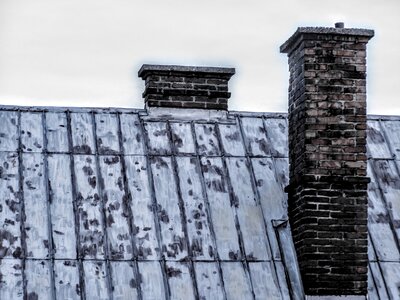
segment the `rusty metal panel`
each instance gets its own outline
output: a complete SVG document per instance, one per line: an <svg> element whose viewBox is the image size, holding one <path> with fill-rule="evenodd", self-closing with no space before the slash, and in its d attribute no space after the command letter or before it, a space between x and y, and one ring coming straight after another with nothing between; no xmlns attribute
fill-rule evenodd
<svg viewBox="0 0 400 300"><path fill-rule="evenodd" d="M127 183L131 196L131 204L130 208L132 213L132 223L135 246L138 258L152 260L158 259L160 255L160 247L157 239L155 218L154 220L153 203L149 183L149 176L147 168L147 161L145 156L125 156Z"/></svg>
<svg viewBox="0 0 400 300"><path fill-rule="evenodd" d="M226 160L232 187L234 204L236 208L243 239L244 246L247 259L258 260L266 260L270 259L270 253L267 236L263 219L261 207L257 202L256 196L253 190L253 183L252 185L248 161L244 158L227 158Z"/></svg>
<svg viewBox="0 0 400 300"><path fill-rule="evenodd" d="M123 150L125 155L144 155L144 144L143 133L142 133L140 121L137 114L121 114L120 117L121 132L122 138Z"/></svg>
<svg viewBox="0 0 400 300"><path fill-rule="evenodd" d="M18 112L14 111L0 111L0 118L1 122L0 133L0 151L17 151L19 146L18 123Z"/></svg>
<svg viewBox="0 0 400 300"><path fill-rule="evenodd" d="M399 290L400 282L400 263L398 262L381 262L380 265L382 269L383 277L384 277L386 281L386 285L389 297L389 299L400 299L400 288Z"/></svg>
<svg viewBox="0 0 400 300"><path fill-rule="evenodd" d="M288 157L288 128L287 124L286 119L282 119L266 118L264 121L267 138L269 142L271 155L275 157Z"/></svg>
<svg viewBox="0 0 400 300"><path fill-rule="evenodd" d="M164 285L164 278L162 270L161 271L160 261L145 261L147 262L141 261L143 262L138 262L138 267L141 280L142 299L147 300L159 300L166 299L166 289Z"/></svg>
<svg viewBox="0 0 400 300"><path fill-rule="evenodd" d="M218 139L218 135L214 124L195 124L195 128L196 138L198 149L198 154L208 156L215 156L220 155L220 149Z"/></svg>
<svg viewBox="0 0 400 300"><path fill-rule="evenodd" d="M242 262L221 262L223 277L224 284L227 297L227 299L232 300L254 299L251 288L251 283L248 274L243 267Z"/></svg>
<svg viewBox="0 0 400 300"><path fill-rule="evenodd" d="M278 181L276 174L274 162L272 158L252 158L251 160L256 182L256 186L259 194L261 205L267 228L268 235L272 250L273 255L275 259L280 259L280 251L277 242L272 224L272 220L279 219L286 219L287 215L286 196L281 184Z"/></svg>
<svg viewBox="0 0 400 300"><path fill-rule="evenodd" d="M25 270L24 270L26 282L26 289L27 299L38 299L42 300L50 299L48 300L54 299L53 291L51 285L51 277L50 262L47 260L26 260L25 265Z"/></svg>
<svg viewBox="0 0 400 300"><path fill-rule="evenodd" d="M106 300L110 299L109 290L109 285L107 276L106 263L105 261L83 261L84 278L85 286L85 295L86 299L91 299Z"/></svg>
<svg viewBox="0 0 400 300"><path fill-rule="evenodd" d="M218 126L221 138L222 147L223 147L225 155L232 156L244 156L245 154L244 145L241 134L239 126L236 124L219 124Z"/></svg>
<svg viewBox="0 0 400 300"><path fill-rule="evenodd" d="M73 152L83 154L95 154L95 145L93 131L93 121L91 113L71 113L71 126L72 136Z"/></svg>
<svg viewBox="0 0 400 300"><path fill-rule="evenodd" d="M193 138L191 124L189 123L170 123L172 140L174 147L175 148L177 153L182 154L194 154L196 153L195 146Z"/></svg>
<svg viewBox="0 0 400 300"><path fill-rule="evenodd" d="M54 260L54 272L55 294L57 299L81 299L81 290L79 274L78 262L75 260Z"/></svg>
<svg viewBox="0 0 400 300"><path fill-rule="evenodd" d="M39 153L24 153L22 157L23 159L23 193L26 219L25 222L27 257L40 258L45 258L49 256L49 221L47 201L47 192L45 178L44 156Z"/></svg>
<svg viewBox="0 0 400 300"><path fill-rule="evenodd" d="M186 300L195 299L193 284L192 277L190 273L188 263L184 262L180 262L166 261L166 273L169 285L171 299L182 300Z"/></svg>
<svg viewBox="0 0 400 300"><path fill-rule="evenodd" d="M74 170L76 178L76 189L77 197L76 202L79 221L79 252L82 257L95 259L104 258L104 244L105 242L103 222L103 215L101 201L98 189L98 176L96 166L96 161L95 156L81 155L74 155Z"/></svg>
<svg viewBox="0 0 400 300"><path fill-rule="evenodd" d="M70 159L69 155L63 154L54 154L48 156L48 177L51 220L54 256L55 258L74 259L77 257L76 247L75 218L73 203L72 187L70 165Z"/></svg>
<svg viewBox="0 0 400 300"><path fill-rule="evenodd" d="M261 118L247 117L242 117L241 120L242 130L244 134L244 138L247 151L250 155L255 156L270 156L270 148L271 146L266 137L266 132L264 126L263 120Z"/></svg>
<svg viewBox="0 0 400 300"><path fill-rule="evenodd" d="M162 249L163 254L169 259L178 260L185 258L188 254L187 249L187 241L183 229L183 213L180 209L179 200L177 192L176 183L172 163L170 157L157 157L157 156L150 159L153 177L155 194L157 202L157 216L161 225Z"/></svg>
<svg viewBox="0 0 400 300"><path fill-rule="evenodd" d="M369 156L370 156L376 159L379 158L392 158L392 154L391 154L384 136L384 131L381 129L380 122L376 120L368 120L367 123L368 126L367 131L367 148Z"/></svg>
<svg viewBox="0 0 400 300"><path fill-rule="evenodd" d="M389 120L386 120L382 122L383 127L384 127L387 139L388 144L389 143L392 153L396 158L398 160L400 160L400 120L393 121Z"/></svg>
<svg viewBox="0 0 400 300"><path fill-rule="evenodd" d="M55 113L49 112L45 114L46 124L47 151L52 152L68 152L69 150L68 134L67 117L65 113Z"/></svg>
<svg viewBox="0 0 400 300"><path fill-rule="evenodd" d="M374 160L372 163L376 178L380 188L383 193L383 196L386 202L387 207L394 223L394 227L396 228L397 238L400 239L400 226L397 224L400 224L400 177L397 170L396 162L393 160Z"/></svg>
<svg viewBox="0 0 400 300"><path fill-rule="evenodd" d="M12 257L17 258L21 257L22 252L21 241L21 201L19 195L19 177L18 170L19 166L17 153L9 152L0 152L0 231L0 258L7 257Z"/></svg>
<svg viewBox="0 0 400 300"><path fill-rule="evenodd" d="M372 178L368 186L368 228L374 248L378 256L379 260L393 260L400 261L400 256L397 248L395 235L391 228L390 221L390 217L378 186L376 179L372 170L371 160L368 167L368 177Z"/></svg>
<svg viewBox="0 0 400 300"><path fill-rule="evenodd" d="M249 268L251 279L252 284L254 292L255 298L260 300L265 299L277 300L282 299L278 279L276 276L274 267L272 262L249 262Z"/></svg>
<svg viewBox="0 0 400 300"><path fill-rule="evenodd" d="M107 155L117 154L120 152L119 141L119 134L118 136L119 127L117 114L105 113L103 114L95 114L96 130L96 138L98 153L101 154L109 154Z"/></svg>
<svg viewBox="0 0 400 300"><path fill-rule="evenodd" d="M192 259L197 260L213 260L216 255L215 247L211 233L207 209L204 198L199 173L200 171L198 166L196 157L177 157L176 159L179 178L180 191L183 199L186 216L186 224L188 233L189 243Z"/></svg>
<svg viewBox="0 0 400 300"><path fill-rule="evenodd" d="M122 176L120 160L119 156L101 156L99 158L101 177L104 185L102 198L103 200L105 212L105 223L106 227L109 259L121 260L131 259L133 256L133 252L131 240L131 235L129 229L129 216L130 216L128 200L127 196L125 195L123 178Z"/></svg>
<svg viewBox="0 0 400 300"><path fill-rule="evenodd" d="M148 150L150 154L163 155L167 155L171 154L171 151L167 125L165 122L144 122L144 128L147 135L148 146Z"/></svg>
<svg viewBox="0 0 400 300"><path fill-rule="evenodd" d="M0 299L10 299L14 300L23 299L23 288L22 265L22 261L15 259L5 259L0 259Z"/></svg>
<svg viewBox="0 0 400 300"><path fill-rule="evenodd" d="M195 271L197 288L198 288L199 299L211 299L216 300L221 299L225 299L224 291L220 276L219 268L216 262L195 262L194 267Z"/></svg>
<svg viewBox="0 0 400 300"><path fill-rule="evenodd" d="M43 132L43 128L42 113L29 113L21 113L21 127L20 131L21 135L21 147L22 151L27 152L43 152L44 148Z"/></svg>
<svg viewBox="0 0 400 300"><path fill-rule="evenodd" d="M214 229L219 258L223 260L235 260L241 258L239 243L238 238L238 233L236 229L235 216L235 212L234 207L232 207L229 195L229 190L227 182L227 176L224 170L221 158L207 158L203 157L201 160L201 167L204 178L205 186L210 209L211 221Z"/></svg>
<svg viewBox="0 0 400 300"><path fill-rule="evenodd" d="M141 281L135 278L133 266L132 262L125 261L121 262L115 261L111 261L111 270L112 284L113 288L112 291L112 295L114 300L118 300L131 299L131 300L138 299L138 295L137 288Z"/></svg>

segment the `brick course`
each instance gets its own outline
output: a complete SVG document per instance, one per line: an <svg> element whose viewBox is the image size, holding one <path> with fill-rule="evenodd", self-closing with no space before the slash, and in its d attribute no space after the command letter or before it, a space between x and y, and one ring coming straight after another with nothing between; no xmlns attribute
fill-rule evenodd
<svg viewBox="0 0 400 300"><path fill-rule="evenodd" d="M298 28L294 35L281 47L281 52L288 54L290 78L289 83L289 144L290 182L287 188L289 203L289 218L305 291L309 295L363 295L367 293L368 250L367 215L367 185L370 179L366 177L367 162L366 151L366 46L374 31L361 29L329 28Z"/></svg>
<svg viewBox="0 0 400 300"><path fill-rule="evenodd" d="M228 100L231 95L228 91L228 81L235 72L235 68L200 67L157 65L143 65L139 71L138 76L145 80L145 90L143 94L147 107L161 107L192 108L228 110Z"/></svg>

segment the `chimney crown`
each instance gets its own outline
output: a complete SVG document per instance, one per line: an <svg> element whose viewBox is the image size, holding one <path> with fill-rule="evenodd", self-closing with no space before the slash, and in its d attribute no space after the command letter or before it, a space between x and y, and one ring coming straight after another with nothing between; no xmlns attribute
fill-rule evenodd
<svg viewBox="0 0 400 300"><path fill-rule="evenodd" d="M346 41L346 37L351 37L349 41L356 41L357 38L362 40L366 42L374 36L374 30L368 29L348 28L344 28L344 23L336 23L334 27L299 27L293 35L284 43L280 47L280 52L289 54L295 49L296 49L300 42L306 40L327 40L327 36L335 35L342 36Z"/></svg>
<svg viewBox="0 0 400 300"><path fill-rule="evenodd" d="M144 64L138 72L138 76L145 80L145 89L143 95L147 107L163 107L186 108L197 108L206 109L227 110L228 106L228 100L231 94L228 91L228 81L235 72L235 68L209 67L186 66L168 65L152 65Z"/></svg>

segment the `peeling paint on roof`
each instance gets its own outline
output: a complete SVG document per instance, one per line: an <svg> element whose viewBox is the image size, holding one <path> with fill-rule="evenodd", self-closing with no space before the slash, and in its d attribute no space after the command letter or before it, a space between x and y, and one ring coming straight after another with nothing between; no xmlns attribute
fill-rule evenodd
<svg viewBox="0 0 400 300"><path fill-rule="evenodd" d="M283 189L288 183L287 126L285 115L232 112L225 114L195 113L190 117L167 110L151 115L142 110L0 107L0 232L0 299L289 299L303 299L303 293L287 219L287 199ZM369 206L370 266L369 281L370 299L398 299L400 280L400 175L400 118L373 116L368 122L369 187Z"/></svg>

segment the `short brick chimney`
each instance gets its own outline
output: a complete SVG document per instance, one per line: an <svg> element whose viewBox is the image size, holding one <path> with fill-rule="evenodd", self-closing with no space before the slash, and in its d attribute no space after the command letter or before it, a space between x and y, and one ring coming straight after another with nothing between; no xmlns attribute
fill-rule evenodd
<svg viewBox="0 0 400 300"><path fill-rule="evenodd" d="M230 97L230 92L228 92L228 81L235 72L234 68L205 67L162 65L150 65L144 64L138 72L139 77L145 80L145 89L143 96L147 107L163 107L186 108L195 108L221 110L227 110L228 106L228 100Z"/></svg>
<svg viewBox="0 0 400 300"><path fill-rule="evenodd" d="M366 175L367 168L366 145L366 44L374 34L373 30L344 28L344 23L337 23L335 28L311 27L301 27L281 46L280 51L288 54L290 75L289 86L289 144L290 182L286 190L288 194L290 223L306 295L367 295L368 256L367 251L367 187L369 179Z"/></svg>

